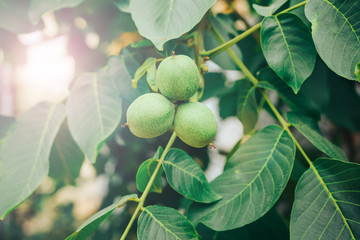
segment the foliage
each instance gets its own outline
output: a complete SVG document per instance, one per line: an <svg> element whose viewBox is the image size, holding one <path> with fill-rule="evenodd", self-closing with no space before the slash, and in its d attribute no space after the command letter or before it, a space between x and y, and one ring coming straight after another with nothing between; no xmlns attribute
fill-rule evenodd
<svg viewBox="0 0 360 240"><path fill-rule="evenodd" d="M88 64L94 73L82 73L87 67L78 66L79 75L72 85L69 97L62 103L40 103L17 118L0 116L0 215L5 224L18 206L38 195L34 193L43 179L48 176L57 181L56 192L67 184L75 184L84 158L92 163L100 174L109 175L108 194L103 200L102 210L94 214L72 233L63 231L60 238L75 239L110 239L117 236L123 239L136 232L138 239L236 239L240 236L244 239L322 239L360 239L360 165L342 150L338 143L323 136L317 123L325 116L337 127L349 131L360 131L360 96L356 91L360 77L360 1L354 0L263 1L251 1L258 24L251 26L229 0L230 13L213 15L214 0L154 0L102 1L88 0L46 1L0 0L0 29L10 36L42 29L41 15L54 11L58 21L75 29L71 22L79 15L87 19L90 27L97 30L103 43L114 41L117 34L137 30L145 39L123 46L119 54L108 58L100 51L93 55L97 62ZM204 172L210 154L207 148L195 149L178 140L175 132L148 141L133 136L128 129L118 127L125 122L124 111L137 97L146 93L159 91L156 81L157 64L173 52L189 56L194 60L200 74L200 88L188 101L194 102L218 97L220 117L236 116L244 128L244 138L225 153L227 160L222 173L209 183ZM260 128L263 110L269 112L276 123ZM240 77L231 82L227 77L228 69L241 72ZM217 64L220 70L207 72L207 60ZM312 153L302 144L301 137L306 138L311 144ZM240 19L246 26L246 30L239 30L235 23ZM277 94L278 103L273 103L269 97L269 92ZM4 44L0 41L6 59L12 59ZM80 63L92 59L87 56L75 56ZM102 222L110 225L106 231L97 230ZM117 216L115 210L124 205L126 210ZM133 192L137 186L140 198ZM185 101L172 101L177 106ZM131 227L137 219L137 229Z"/></svg>

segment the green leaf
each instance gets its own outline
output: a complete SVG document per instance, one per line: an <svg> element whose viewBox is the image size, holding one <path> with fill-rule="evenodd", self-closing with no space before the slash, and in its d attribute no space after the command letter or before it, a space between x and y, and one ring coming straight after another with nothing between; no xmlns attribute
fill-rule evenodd
<svg viewBox="0 0 360 240"><path fill-rule="evenodd" d="M158 88L155 81L156 77L156 61L154 61L149 67L147 70L147 72L146 79L150 87L154 92L158 92Z"/></svg>
<svg viewBox="0 0 360 240"><path fill-rule="evenodd" d="M298 92L302 84L311 74L315 66L316 56L316 51L309 32L307 28L300 18L293 14L289 13L285 13L277 16L273 16L267 17L263 20L261 30L261 44L264 55L269 65L284 82L291 87L296 94Z"/></svg>
<svg viewBox="0 0 360 240"><path fill-rule="evenodd" d="M29 17L31 21L33 24L37 24L39 21L42 15L48 12L55 11L64 8L68 8L77 6L83 2L85 1L83 0L45 0L47 1L39 0L31 0L29 8Z"/></svg>
<svg viewBox="0 0 360 240"><path fill-rule="evenodd" d="M66 108L67 112L69 128L74 139L82 150L90 162L94 163L98 153L103 143L116 128L120 122L122 111L121 99L114 83L110 78L102 77L95 73L86 73L78 77L68 99Z"/></svg>
<svg viewBox="0 0 360 240"><path fill-rule="evenodd" d="M215 72L211 72L209 73L204 73L203 75L205 84L204 89L203 95L202 96L201 101L203 101L211 97L213 97L219 94L225 88L224 83L225 85L226 78L224 74L222 73Z"/></svg>
<svg viewBox="0 0 360 240"><path fill-rule="evenodd" d="M192 1L190 0L171 0L167 1L159 0L132 0L130 3L130 10L134 21L141 35L151 40L158 50L162 51L164 43L172 39L178 38L183 34L189 31L201 20L204 15L215 2L215 0ZM180 21L179 16L183 16Z"/></svg>
<svg viewBox="0 0 360 240"><path fill-rule="evenodd" d="M58 130L65 117L65 108L62 104L40 103L22 115L16 122L8 133L1 147L0 156L0 174L1 178L0 185L0 215L3 220L6 215L27 199L32 192L38 187L43 178L47 176L49 168L49 157L51 146Z"/></svg>
<svg viewBox="0 0 360 240"><path fill-rule="evenodd" d="M160 159L162 154L163 154L163 148L160 146L159 146L156 152L153 157L154 159L158 159L159 160Z"/></svg>
<svg viewBox="0 0 360 240"><path fill-rule="evenodd" d="M1 139L5 137L12 124L15 122L15 118L14 117L4 116L0 115L0 146L1 144Z"/></svg>
<svg viewBox="0 0 360 240"><path fill-rule="evenodd" d="M321 59L320 57L317 57L315 68L312 74L306 81L302 86L301 91L297 95L302 93L306 95L313 100L313 102L317 105L319 109L326 109L330 102L330 91L329 82L330 72L335 75L326 65ZM321 89L321 91L318 90ZM319 120L319 118L316 119Z"/></svg>
<svg viewBox="0 0 360 240"><path fill-rule="evenodd" d="M110 57L105 68L98 70L98 75L107 77L113 81L116 85L117 90L122 98L123 98L129 102L131 102L137 98L139 94L138 93L132 86L131 83L131 76L125 67L125 57L124 55L120 55L118 56L114 56Z"/></svg>
<svg viewBox="0 0 360 240"><path fill-rule="evenodd" d="M113 2L115 6L117 6L120 11L130 13L130 0L112 0L112 2Z"/></svg>
<svg viewBox="0 0 360 240"><path fill-rule="evenodd" d="M300 159L297 157L296 156L294 163L294 165L293 170L291 174L290 179L291 180L295 182L298 182L303 173L309 168L305 167L303 162L301 161L300 163Z"/></svg>
<svg viewBox="0 0 360 240"><path fill-rule="evenodd" d="M212 24L214 25L224 41L228 41L239 34L236 29L233 19L230 15L222 14L218 14L215 16L210 16L209 18ZM229 55L226 51L220 53L211 59L213 61L223 69L226 70L237 70L239 69L237 65ZM204 30L204 43L205 49L212 49L219 46L221 40L217 38L217 36L211 32ZM237 45L231 46L231 50L234 51L239 58L242 59L242 53Z"/></svg>
<svg viewBox="0 0 360 240"><path fill-rule="evenodd" d="M152 57L148 57L141 66L137 69L135 73L134 78L132 81L132 85L135 89L137 86L138 81L143 77L143 76L147 71L149 67L155 63L156 63L156 59ZM152 86L149 83L150 87Z"/></svg>
<svg viewBox="0 0 360 240"><path fill-rule="evenodd" d="M98 227L104 220L110 216L115 209L121 207L128 201L133 199L138 199L138 196L135 194L130 194L132 195L127 195L122 197L120 200L113 204L99 211L93 215L88 219L72 234L70 236L65 239L68 240L83 240L88 239L88 238Z"/></svg>
<svg viewBox="0 0 360 240"><path fill-rule="evenodd" d="M84 156L83 154L72 137L68 128L68 125L66 121L64 121L59 130L53 144L50 155L50 163L49 176L55 179L63 181L67 183L74 183L75 178L79 176L80 169L84 160Z"/></svg>
<svg viewBox="0 0 360 240"><path fill-rule="evenodd" d="M136 181L137 187L139 191L144 192L147 185L158 163L158 159L148 159L141 164L138 170L136 177ZM150 189L150 192L162 193L162 181L161 177L163 172L163 168L160 168Z"/></svg>
<svg viewBox="0 0 360 240"><path fill-rule="evenodd" d="M219 102L220 116L222 119L226 119L228 117L233 116L237 114L237 104L238 92L234 91L230 91L222 96L221 97Z"/></svg>
<svg viewBox="0 0 360 240"><path fill-rule="evenodd" d="M330 71L329 76L327 80L329 82L330 90L330 101L327 107L323 110L328 118L337 125L343 127L352 131L360 131L360 111L354 111L354 109L360 109L360 96L357 92L355 87L356 83L352 81L347 81L343 78Z"/></svg>
<svg viewBox="0 0 360 240"><path fill-rule="evenodd" d="M201 224L197 229L199 235L208 240L243 240L287 240L290 238L289 229L288 225L282 216L276 210L277 206L275 205L272 209L267 212L264 216L254 222L247 225L243 227L232 230L227 231L217 232L208 228Z"/></svg>
<svg viewBox="0 0 360 240"><path fill-rule="evenodd" d="M360 19L358 15L360 11L360 1L355 0L351 1L337 0L310 0L305 7L305 15L312 24L312 36L318 53L327 66L338 75L351 80L356 80L356 77L354 73L355 65L360 62L360 28L358 27L360 23Z"/></svg>
<svg viewBox="0 0 360 240"><path fill-rule="evenodd" d="M308 20L305 15L305 8L303 7L299 7L299 8L292 10L291 13L296 14L305 24L308 28L309 29L311 29L311 24ZM290 0L289 5L289 7L293 7L293 6L303 2L303 0Z"/></svg>
<svg viewBox="0 0 360 240"><path fill-rule="evenodd" d="M144 192L147 185L157 165L158 161L163 153L163 149L160 145L157 150L152 159L149 159L142 163L139 168L136 177L136 181L137 187L139 191ZM150 189L150 193L151 192L161 193L163 185L161 175L162 177L163 170L164 169L160 168Z"/></svg>
<svg viewBox="0 0 360 240"><path fill-rule="evenodd" d="M291 239L339 239L343 240L348 239L359 239L360 233L360 165L331 159L317 159L313 164L314 166L307 170L298 182L295 193L295 200L291 214L290 229Z"/></svg>
<svg viewBox="0 0 360 240"><path fill-rule="evenodd" d="M131 49L129 46L121 51L121 55L120 56L123 62L124 67L126 71L131 77L133 79L135 78L135 74L137 70L141 67L140 62L143 62L143 60L139 60L139 58L143 59L143 55L137 50ZM140 95L151 92L151 88L150 90L148 83L146 81L145 77L141 77L138 81L136 90ZM136 55L141 55L136 57L135 59ZM134 90L133 86L132 87Z"/></svg>
<svg viewBox="0 0 360 240"><path fill-rule="evenodd" d="M240 86L237 109L237 115L239 119L242 123L244 128L244 134L248 134L256 127L258 119L258 114L257 103L255 95L255 87L251 82L246 79L240 81Z"/></svg>
<svg viewBox="0 0 360 240"><path fill-rule="evenodd" d="M290 124L291 124L303 134L315 147L326 154L330 157L336 159L348 161L347 157L341 149L337 146L333 144L321 135L320 131L318 127L317 122L312 119L297 113L293 112L287 112L287 118Z"/></svg>
<svg viewBox="0 0 360 240"><path fill-rule="evenodd" d="M39 29L39 26L33 26L28 16L29 0L0 0L0 27L8 31L15 33L27 33L35 31Z"/></svg>
<svg viewBox="0 0 360 240"><path fill-rule="evenodd" d="M277 92L279 96L292 110L300 112L315 119L320 119L320 110L311 99L301 92L295 94L270 68L264 68L260 73L258 77L260 81L257 87L261 87L273 90Z"/></svg>
<svg viewBox="0 0 360 240"><path fill-rule="evenodd" d="M268 6L263 6L256 4L254 4L252 5L255 10L259 15L267 17L273 15L283 4L287 2L287 0L271 0Z"/></svg>
<svg viewBox="0 0 360 240"><path fill-rule="evenodd" d="M264 64L266 61L264 57L263 52L259 43L260 39L254 41L254 38L250 37L251 38L245 38L235 44L240 48L240 52L241 51L243 56L247 56L243 58L243 62L252 73L255 74L263 67L264 67ZM240 31L239 34L243 33L247 30L243 31Z"/></svg>
<svg viewBox="0 0 360 240"><path fill-rule="evenodd" d="M358 81L360 81L360 62L356 65L355 70L355 72L354 72L356 76Z"/></svg>
<svg viewBox="0 0 360 240"><path fill-rule="evenodd" d="M235 82L235 84L230 88L224 88L220 93L220 99L219 103L220 117L224 119L230 116L235 116L237 115L238 101L239 94L241 82L243 80L239 80Z"/></svg>
<svg viewBox="0 0 360 240"><path fill-rule="evenodd" d="M139 240L153 240L157 239L166 240L183 240L198 239L196 231L194 227L186 218L173 208L158 206L155 205L144 208L144 210L141 214L139 218L138 223L137 235Z"/></svg>
<svg viewBox="0 0 360 240"><path fill-rule="evenodd" d="M196 203L191 206L189 212L189 219L196 224L200 222L209 227L217 231L223 231L238 228L257 220L270 210L280 196L286 185L289 179L293 165L295 156L295 146L288 133L278 126L274 125L270 125L255 134L248 140L234 153L225 166L225 171L210 184L216 192L223 197L220 201L210 204L202 204Z"/></svg>
<svg viewBox="0 0 360 240"><path fill-rule="evenodd" d="M194 201L207 203L215 201L220 199L221 197L213 191L209 184L203 171L200 167L185 151L178 149L170 149L166 156L164 161L163 166L169 185L175 190L179 193Z"/></svg>
<svg viewBox="0 0 360 240"><path fill-rule="evenodd" d="M153 45L151 41L147 39L145 39L135 42L130 43L131 48L138 48L153 47Z"/></svg>

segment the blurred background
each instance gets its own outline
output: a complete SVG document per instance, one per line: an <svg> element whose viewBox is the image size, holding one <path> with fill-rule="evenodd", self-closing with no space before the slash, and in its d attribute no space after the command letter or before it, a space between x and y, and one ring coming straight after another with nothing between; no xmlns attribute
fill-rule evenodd
<svg viewBox="0 0 360 240"><path fill-rule="evenodd" d="M117 55L130 44L144 39L138 33L129 13L119 11L111 0L102 1L88 0L77 7L64 9L51 13L44 14L39 24L22 30L21 34L0 28L0 115L18 117L41 101L61 102L67 98L73 81L80 73L96 71L107 64L108 58L113 55ZM76 145L69 154L72 162L68 164L68 169L64 169L61 163L53 161L49 175L34 194L14 211L8 215L4 221L0 221L0 239L8 240L23 239L63 239L68 236L89 217L103 207L110 205L117 197L138 191L136 187L135 177L138 166L146 159L152 157L159 145L165 146L169 135L155 139L145 140L136 138L129 131L125 130L113 135L104 146L95 166L86 161ZM126 209L119 209L102 225L92 239L119 239L134 209L131 203ZM236 117L229 117L224 124L223 140L219 142L219 148L229 152L232 147L242 136L242 126ZM209 157L206 149L199 151L186 146L179 140L176 144L189 152L204 168L208 165ZM212 153L214 162L208 172L209 179L215 178L221 171L225 158L215 149ZM167 186L163 192L169 196L162 204L179 208L181 197ZM28 7L28 1L16 0L19 12L25 15ZM60 137L74 145L66 126L62 126ZM229 11L229 6L223 1L215 8L217 12ZM218 101L214 98L206 102L214 112L218 111L217 105ZM159 194L151 194L147 204L155 203L161 198ZM136 239L135 231L129 235L129 239ZM238 73L230 73L236 81ZM58 159L53 151L50 159ZM217 65L213 64L212 69L221 70ZM130 102L124 102L125 108Z"/></svg>
<svg viewBox="0 0 360 240"><path fill-rule="evenodd" d="M39 24L24 29L21 34L0 28L0 115L17 117L41 101L61 102L66 100L73 81L80 73L96 71L107 64L110 56L131 54L140 64L149 56L161 57L161 53L157 52L143 37L139 35L129 13L116 7L119 1L103 0L87 0L78 6L44 14ZM145 160L152 157L159 145L164 147L169 137L169 133L155 139L138 139L126 129L119 128L108 140L101 150L97 162L93 165L86 161L71 137L65 122L57 137L58 141L72 146L68 154L68 162L64 163L53 148L50 159L50 173L35 193L0 223L0 239L5 240L29 239L33 240L52 239L64 239L68 236L89 217L100 209L109 205L119 197L131 193L139 193L136 187L135 178L138 166ZM207 62L209 73L205 74L205 80L210 83L205 93L203 100L217 115L219 123L219 133L214 143L218 149L194 149L177 140L175 146L184 150L196 160L206 171L209 181L221 173L226 157L242 137L242 126L236 115L234 84L243 76L225 54L220 54L217 58ZM326 115L321 118L320 127L325 136L340 145L350 158L360 163L360 112L352 110L359 104L360 87L346 80L340 83L330 76L325 82L304 83L304 91L313 98ZM225 38L230 39L261 20L251 9L252 3L267 4L265 0L236 0L232 1L218 0L211 11L217 15ZM136 205L130 203L118 210L100 226L91 239L119 239ZM244 61L254 73L265 62L258 41L259 37L255 35L234 46L239 55L246 55ZM161 204L182 210L189 206L190 201L182 198L168 186L164 180L163 198L160 194L150 194L146 204ZM287 222L290 212L293 193L296 182L306 166L299 161L298 172L294 172L288 188L274 209L282 214L283 229L288 228ZM185 44L171 41L165 45L165 52L173 50L192 56L194 52ZM273 122L272 118L264 109L260 116L259 128ZM15 0L19 13L25 15L30 1L23 0ZM309 154L319 154L306 139L301 140ZM352 96L339 95L330 89L352 89ZM205 45L208 50L217 45L207 33ZM278 107L286 110L286 106L271 92L270 97L276 102ZM322 96L318 93L319 86L331 94ZM246 239L256 239L256 230L252 230ZM128 239L136 239L136 232L134 227ZM125 111L131 100L125 100L123 104ZM334 104L330 100L335 98L342 100ZM347 114L349 103L354 104Z"/></svg>

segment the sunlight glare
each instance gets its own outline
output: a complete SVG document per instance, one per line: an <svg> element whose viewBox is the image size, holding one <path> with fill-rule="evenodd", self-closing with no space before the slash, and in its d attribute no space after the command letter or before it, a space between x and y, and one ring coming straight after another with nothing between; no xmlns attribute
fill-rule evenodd
<svg viewBox="0 0 360 240"><path fill-rule="evenodd" d="M27 63L17 71L18 76L17 77L17 108L18 112L23 112L41 101L50 101L55 102L60 101L68 95L68 90L69 84L74 75L75 67L74 59L67 54L67 48L66 48L68 39L67 36L58 36L58 37L43 41L41 39L39 43L34 44L34 40L32 38L32 44L27 49Z"/></svg>

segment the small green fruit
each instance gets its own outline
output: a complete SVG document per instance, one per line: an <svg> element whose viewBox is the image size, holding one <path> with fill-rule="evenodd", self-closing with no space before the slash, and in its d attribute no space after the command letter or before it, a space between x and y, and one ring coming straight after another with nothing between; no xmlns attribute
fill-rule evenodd
<svg viewBox="0 0 360 240"><path fill-rule="evenodd" d="M163 134L171 128L173 122L175 110L174 105L170 101L160 94L156 93L149 93L140 96L130 105L127 111L126 118L127 116L127 124L130 130L135 136L143 138L151 138L159 136Z"/></svg>
<svg viewBox="0 0 360 240"><path fill-rule="evenodd" d="M217 122L214 115L208 107L201 103L197 102L193 102L180 105L177 110L174 120L174 129L179 138L184 142L189 145L195 147L200 148L210 144L215 137L217 132Z"/></svg>
<svg viewBox="0 0 360 240"><path fill-rule="evenodd" d="M185 55L174 55L164 59L160 64L157 71L156 76L156 83L161 93L165 96L170 99L177 100L184 100L188 99L193 96L199 87L200 81L200 76L196 65L194 61L189 57Z"/></svg>

